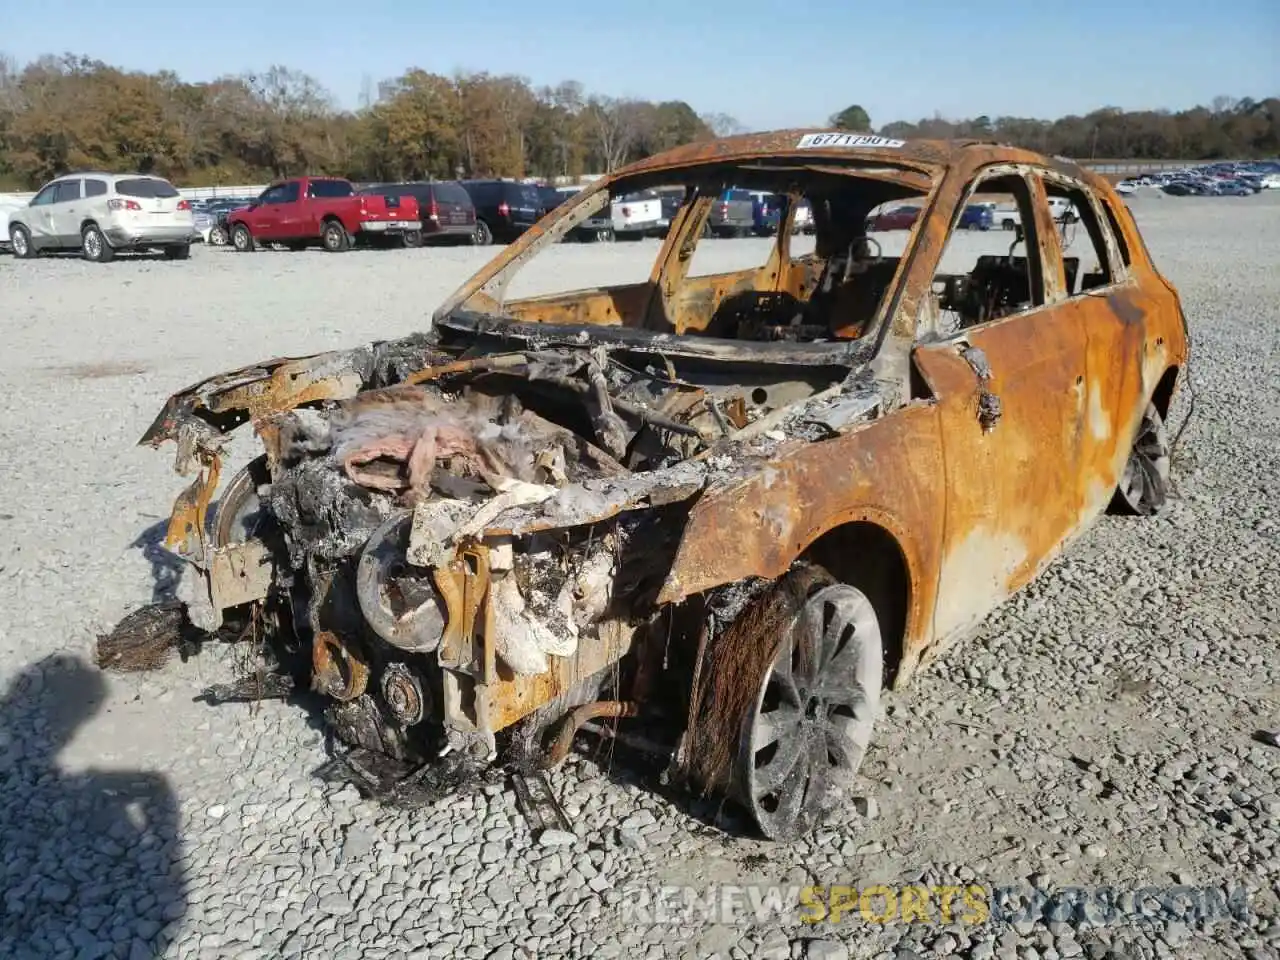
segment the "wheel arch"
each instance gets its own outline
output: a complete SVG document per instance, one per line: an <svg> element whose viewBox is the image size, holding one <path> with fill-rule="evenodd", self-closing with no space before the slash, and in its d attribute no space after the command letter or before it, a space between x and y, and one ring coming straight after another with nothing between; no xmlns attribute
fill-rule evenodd
<svg viewBox="0 0 1280 960"><path fill-rule="evenodd" d="M890 688L896 685L904 661L913 594L910 562L900 540L888 527L869 519L856 519L833 527L815 539L800 556L822 566L838 580L856 587L865 593L875 609L880 624L884 651L885 687Z"/></svg>
<svg viewBox="0 0 1280 960"><path fill-rule="evenodd" d="M1173 364L1164 373L1154 389L1151 400L1156 407L1162 419L1167 420L1180 373L1180 368Z"/></svg>

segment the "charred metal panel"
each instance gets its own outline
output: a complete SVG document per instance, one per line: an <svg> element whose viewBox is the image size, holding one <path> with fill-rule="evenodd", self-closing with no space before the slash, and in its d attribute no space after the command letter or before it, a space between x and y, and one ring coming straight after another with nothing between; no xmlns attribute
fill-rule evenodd
<svg viewBox="0 0 1280 960"><path fill-rule="evenodd" d="M932 640L931 616L941 547L946 488L937 410L930 404L916 402L831 440L798 446L787 456L765 463L746 477L707 488L691 512L677 555L657 602L670 604L721 585L753 577L776 579L819 537L840 525L866 521L885 528L901 546L911 573L905 647L908 660Z"/></svg>

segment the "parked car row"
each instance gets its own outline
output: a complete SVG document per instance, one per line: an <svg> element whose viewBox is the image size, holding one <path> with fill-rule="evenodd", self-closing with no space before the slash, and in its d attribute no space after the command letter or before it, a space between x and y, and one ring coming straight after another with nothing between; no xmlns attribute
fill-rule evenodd
<svg viewBox="0 0 1280 960"><path fill-rule="evenodd" d="M1018 207L1011 203L999 204L994 201L975 201L965 205L960 209L957 224L958 229L986 231L996 228L1013 231L1021 221ZM922 208L917 204L886 205L872 212L866 219L864 226L867 231L910 230L920 216ZM1055 220L1061 223L1076 223L1080 216L1070 201L1060 197L1047 197L1046 202Z"/></svg>
<svg viewBox="0 0 1280 960"><path fill-rule="evenodd" d="M1280 188L1280 161L1237 162L1223 161L1177 170L1149 174L1119 182L1116 186L1117 193L1131 196L1141 188L1155 188L1170 196L1250 196L1263 190Z"/></svg>
<svg viewBox="0 0 1280 960"><path fill-rule="evenodd" d="M685 187L654 187L613 198L607 214L603 211L577 225L565 236L568 240L586 242L639 239L665 236L687 195ZM775 194L731 188L722 193L713 207L704 230L706 235L723 237L768 236L776 233L784 198ZM546 213L572 199L583 187L542 185L537 187ZM798 209L793 228L797 232L812 232L812 213L803 202Z"/></svg>
<svg viewBox="0 0 1280 960"><path fill-rule="evenodd" d="M414 247L431 243L511 243L552 210L573 198L583 187L541 185L506 179L392 182L358 185L339 177L295 177L270 184L259 195L185 199L169 181L155 176L78 173L51 180L26 204L0 209L0 235L21 258L47 251L79 249L88 260L108 261L120 250L161 249L170 259L185 259L193 242L251 252L264 245L299 250L312 245L336 253L361 245ZM686 197L686 187L656 187L612 198L608 208L576 225L565 238L583 243L665 236ZM734 187L725 190L713 205L704 228L705 235L729 238L776 235L786 208L786 195ZM877 215L876 229L909 227L920 209L906 206ZM975 205L962 226L989 230L993 222L989 205ZM792 232L813 233L813 210L802 200L791 222Z"/></svg>
<svg viewBox="0 0 1280 960"><path fill-rule="evenodd" d="M229 229L227 225L227 217L232 211L245 208L251 205L256 197L238 197L213 198L192 201L194 225L198 240L212 246L226 246L229 242Z"/></svg>

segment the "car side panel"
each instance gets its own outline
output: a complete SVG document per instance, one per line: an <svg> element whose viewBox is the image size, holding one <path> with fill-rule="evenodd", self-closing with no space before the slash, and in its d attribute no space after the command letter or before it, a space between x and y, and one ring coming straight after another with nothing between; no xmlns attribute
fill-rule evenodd
<svg viewBox="0 0 1280 960"><path fill-rule="evenodd" d="M318 227L311 231L312 209L317 201L306 197L310 181L304 180L300 181L298 199L291 202L279 204L276 209L275 235L277 239L286 240L309 238L318 235Z"/></svg>
<svg viewBox="0 0 1280 960"><path fill-rule="evenodd" d="M1027 583L1050 561L1081 521L1079 461L1085 406L1086 337L1078 318L1040 309L990 322L966 331L961 338L917 347L914 360L938 402L948 481L946 530L935 623L938 640L949 641L972 629L990 610ZM989 369L989 378L983 379L974 365ZM964 352L972 348L981 351L981 358Z"/></svg>
<svg viewBox="0 0 1280 960"><path fill-rule="evenodd" d="M1133 271L1129 280L1096 297L1085 297L1073 302L1071 308L1081 316L1087 331L1089 350L1088 428L1085 434L1085 513L1096 514L1105 510L1122 472L1146 407L1164 375L1171 367L1181 370L1186 363L1187 347L1176 297L1142 267Z"/></svg>
<svg viewBox="0 0 1280 960"><path fill-rule="evenodd" d="M254 237L260 240L270 240L273 236L277 219L277 204L261 203L252 209L245 209L237 212L228 219L233 226L239 223L246 225Z"/></svg>
<svg viewBox="0 0 1280 960"><path fill-rule="evenodd" d="M11 218L26 226L34 249L48 249L57 247L53 221L50 213L51 203L32 203L21 211L22 216ZM33 200L39 199L45 188L41 189Z"/></svg>
<svg viewBox="0 0 1280 960"><path fill-rule="evenodd" d="M905 559L909 578L908 605L899 680L905 679L933 640L932 618L941 552L945 494L945 479L938 406L928 401L915 401L878 420L865 423L836 438L817 443L797 442L745 478L711 486L693 507L659 601L670 602L749 577L777 578L822 535L846 523L869 522L881 527L896 540Z"/></svg>

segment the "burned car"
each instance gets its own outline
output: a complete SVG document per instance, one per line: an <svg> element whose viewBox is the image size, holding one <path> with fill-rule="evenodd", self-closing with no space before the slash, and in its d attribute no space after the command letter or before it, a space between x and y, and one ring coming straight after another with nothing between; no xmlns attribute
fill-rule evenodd
<svg viewBox="0 0 1280 960"><path fill-rule="evenodd" d="M462 755L482 763L563 761L582 726L666 752L669 775L699 795L740 801L767 838L790 838L814 828L850 784L869 745L884 689L900 685L1033 577L1103 510L1150 516L1165 504L1170 448L1165 420L1189 352L1178 292L1155 270L1132 217L1107 182L1069 162L991 143L914 141L800 129L678 147L606 176L542 219L440 306L425 333L302 358L278 359L222 374L171 396L141 442L175 444L178 473L195 476L174 505L166 544L189 563L186 617L203 632L248 619L330 704L325 717L343 744L417 770ZM547 295L508 297L511 280L527 263L617 197L663 185L685 192L647 279ZM766 260L746 270L690 272L709 215L728 184L786 199ZM1022 215L1012 247L982 251L958 224L966 205L983 195L1010 196ZM264 449L215 499L228 433L250 423ZM870 210L901 201L922 207L910 230L877 238L866 230ZM1070 231L1052 217L1050 199L1065 198L1082 213ZM790 229L799 206L813 211L812 239Z"/></svg>

